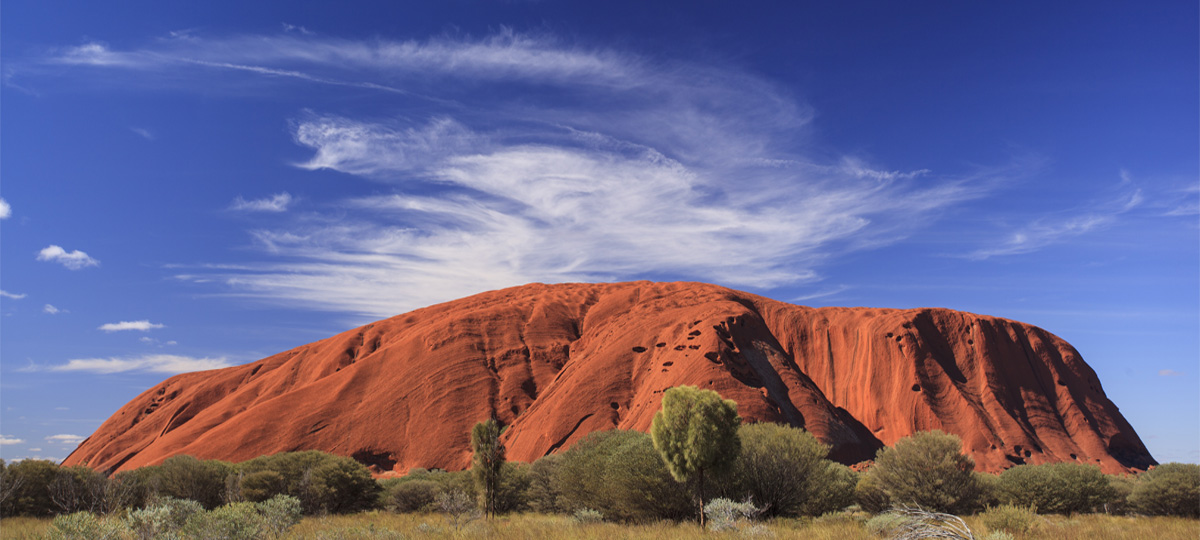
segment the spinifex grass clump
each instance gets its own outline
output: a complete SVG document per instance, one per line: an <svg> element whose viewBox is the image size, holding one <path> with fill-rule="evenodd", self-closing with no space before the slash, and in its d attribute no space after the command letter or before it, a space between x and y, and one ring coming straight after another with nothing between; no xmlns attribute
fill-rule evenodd
<svg viewBox="0 0 1200 540"><path fill-rule="evenodd" d="M894 527L887 531L887 537L891 540L913 540L936 539L961 540L977 540L975 535L962 519L955 515L930 511L919 507L899 506L894 508L889 512L902 518Z"/></svg>
<svg viewBox="0 0 1200 540"><path fill-rule="evenodd" d="M1033 529L1039 518L1034 508L1007 504L994 507L990 507L978 516L990 531L1003 531L1016 534L1025 534Z"/></svg>

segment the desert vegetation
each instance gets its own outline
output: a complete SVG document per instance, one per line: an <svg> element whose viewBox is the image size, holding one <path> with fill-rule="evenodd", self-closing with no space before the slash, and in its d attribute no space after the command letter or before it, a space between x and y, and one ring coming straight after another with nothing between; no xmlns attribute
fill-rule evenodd
<svg viewBox="0 0 1200 540"><path fill-rule="evenodd" d="M374 479L367 468L354 460L316 451L282 453L235 464L178 455L158 465L108 476L84 467L62 467L47 461L0 462L0 534L3 538L96 539L456 538L460 537L683 538L706 534L798 538L942 538L1013 539L1195 538L1200 530L1200 465L1169 463L1138 475L1104 476L1097 467L1073 463L1015 466L998 475L979 474L956 436L938 432L918 433L880 451L874 463L859 473L827 459L829 448L803 429L771 424L740 424L734 404L709 391L686 388L669 390L650 434L620 430L592 433L566 451L527 464L507 462L497 421L480 422L472 432L473 464L471 471L411 470L404 477Z"/></svg>

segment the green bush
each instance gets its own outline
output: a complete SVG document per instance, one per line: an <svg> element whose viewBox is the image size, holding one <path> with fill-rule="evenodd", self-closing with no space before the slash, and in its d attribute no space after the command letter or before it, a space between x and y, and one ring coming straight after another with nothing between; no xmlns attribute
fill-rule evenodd
<svg viewBox="0 0 1200 540"><path fill-rule="evenodd" d="M563 513L564 511L559 502L559 493L554 486L554 479L562 459L562 455L552 454L543 457L533 462L530 467L529 477L530 483L527 493L527 501L531 510L545 514Z"/></svg>
<svg viewBox="0 0 1200 540"><path fill-rule="evenodd" d="M170 511L167 507L158 506L132 510L128 514L126 518L126 525L136 540L179 540L178 528L174 527L170 519Z"/></svg>
<svg viewBox="0 0 1200 540"><path fill-rule="evenodd" d="M769 423L739 425L738 432L742 449L731 469L729 487L724 491L736 499L750 498L757 503L766 506L766 516L795 516L804 513L804 507L819 489L823 488L832 475L827 467L829 446L822 444L812 435L798 428ZM820 509L815 515L822 513L827 509Z"/></svg>
<svg viewBox="0 0 1200 540"><path fill-rule="evenodd" d="M385 488L386 498L385 506L391 511L399 513L425 512L433 510L432 506L436 502L436 498L441 489L439 483L429 480L413 480L394 483Z"/></svg>
<svg viewBox="0 0 1200 540"><path fill-rule="evenodd" d="M232 540L257 540L268 537L268 529L264 519L253 502L239 502L225 505L210 511L193 514L182 529L186 536L192 538Z"/></svg>
<svg viewBox="0 0 1200 540"><path fill-rule="evenodd" d="M655 519L681 519L692 514L692 504L686 489L672 478L648 435L635 431L614 430L589 434L563 454L550 488L558 494L557 503L562 510L570 512L585 508L597 509L610 519L626 521L645 521Z"/></svg>
<svg viewBox="0 0 1200 540"><path fill-rule="evenodd" d="M240 464L241 484L235 490L248 500L265 500L277 495L286 494L299 499L305 514L328 513L350 513L373 508L380 488L366 467L350 458L313 450L315 451L291 452L259 457ZM226 484L222 478L222 491Z"/></svg>
<svg viewBox="0 0 1200 540"><path fill-rule="evenodd" d="M858 477L850 468L840 464L826 460L813 474L810 481L815 487L810 492L807 501L801 506L800 511L801 515L816 516L841 510L853 504Z"/></svg>
<svg viewBox="0 0 1200 540"><path fill-rule="evenodd" d="M917 433L899 440L893 447L880 449L874 466L866 473L893 503L919 506L926 509L954 513L968 512L976 507L981 489L973 473L974 461L961 452L961 441L957 436L937 431Z"/></svg>
<svg viewBox="0 0 1200 540"><path fill-rule="evenodd" d="M277 495L288 492L289 482L280 471L272 470L262 470L242 475L237 490L241 501L257 502L267 500Z"/></svg>
<svg viewBox="0 0 1200 540"><path fill-rule="evenodd" d="M39 460L23 460L5 467L5 482L11 482L15 488L0 507L0 515L7 517L12 516L33 516L37 517L53 515L58 509L50 496L50 487L57 477L59 466L51 461Z"/></svg>
<svg viewBox="0 0 1200 540"><path fill-rule="evenodd" d="M204 512L203 507L195 501L163 497L157 499L150 505L145 508L130 511L126 518L126 525L137 540L176 540L182 538L182 529L192 516Z"/></svg>
<svg viewBox="0 0 1200 540"><path fill-rule="evenodd" d="M292 527L300 522L302 511L301 502L293 496L279 495L266 501L256 503L256 509L261 516L264 523L264 528L268 537L275 538L281 537Z"/></svg>
<svg viewBox="0 0 1200 540"><path fill-rule="evenodd" d="M1020 465L1004 471L999 477L998 490L1000 502L1011 505L1032 505L1040 513L1070 514L1089 511L1112 500L1115 493L1108 479L1103 475L1098 467L1076 463L1055 463L1038 465Z"/></svg>
<svg viewBox="0 0 1200 540"><path fill-rule="evenodd" d="M1113 494L1113 498L1104 505L1104 512L1111 514L1126 514L1130 512L1131 507L1127 500L1137 485L1137 477L1130 475L1106 475L1108 482Z"/></svg>
<svg viewBox="0 0 1200 540"><path fill-rule="evenodd" d="M875 515L866 522L865 527L869 533L878 536L887 536L907 521L903 516L895 513L888 512Z"/></svg>
<svg viewBox="0 0 1200 540"><path fill-rule="evenodd" d="M1030 532L1039 520L1038 516L1033 507L1025 507L1009 504L1004 504L996 507L989 507L983 512L979 514L980 519L991 531L1002 531L1015 534L1024 534Z"/></svg>
<svg viewBox="0 0 1200 540"><path fill-rule="evenodd" d="M108 490L109 479L102 474L87 467L80 466L64 467L59 466L54 479L48 487L51 501L55 504L58 513L68 514L85 511L95 513L103 513L106 507L106 497Z"/></svg>
<svg viewBox="0 0 1200 540"><path fill-rule="evenodd" d="M529 509L527 494L531 481L529 464L518 462L506 462L502 465L495 501L495 511L499 513L507 513L527 511Z"/></svg>
<svg viewBox="0 0 1200 540"><path fill-rule="evenodd" d="M113 518L101 518L90 512L79 512L75 513L60 515L53 520L47 534L48 540L118 540L126 536L129 532L123 521Z"/></svg>
<svg viewBox="0 0 1200 540"><path fill-rule="evenodd" d="M146 475L152 493L179 499L195 500L208 509L216 508L225 502L226 494L226 477L236 470L233 464L217 460L201 460L191 456L181 455L166 459L161 465L147 468Z"/></svg>
<svg viewBox="0 0 1200 540"><path fill-rule="evenodd" d="M1156 467L1140 476L1128 499L1129 504L1139 512L1151 515L1170 515L1196 518L1200 516L1200 464L1168 463Z"/></svg>
<svg viewBox="0 0 1200 540"><path fill-rule="evenodd" d="M884 511L891 506L891 502L886 492L880 487L878 482L869 471L857 475L857 482L853 491L853 499L855 503L864 510L871 513L879 513Z"/></svg>

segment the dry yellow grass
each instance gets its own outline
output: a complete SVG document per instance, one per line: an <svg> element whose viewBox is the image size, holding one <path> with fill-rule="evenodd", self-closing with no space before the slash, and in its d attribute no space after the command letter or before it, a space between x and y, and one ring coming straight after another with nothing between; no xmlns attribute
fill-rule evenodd
<svg viewBox="0 0 1200 540"><path fill-rule="evenodd" d="M354 515L306 518L288 533L288 539L307 539L324 538L331 540L383 539L388 537L369 532L395 531L407 538L456 539L485 538L499 540L571 539L588 540L627 539L666 540L704 538L736 538L738 535L703 533L696 524L661 523L642 525L626 525L607 523L578 525L570 517L529 514L502 516L493 522L475 521L455 530L441 514L394 514L373 512ZM1082 515L1077 517L1046 516L1033 532L1016 538L1019 540L1195 540L1200 537L1200 521L1179 518ZM859 522L845 519L791 520L782 519L765 523L778 539L829 540L876 540ZM0 540L29 540L40 538L49 526L50 519L26 518L0 519ZM974 516L965 519L979 537L987 532L986 527Z"/></svg>

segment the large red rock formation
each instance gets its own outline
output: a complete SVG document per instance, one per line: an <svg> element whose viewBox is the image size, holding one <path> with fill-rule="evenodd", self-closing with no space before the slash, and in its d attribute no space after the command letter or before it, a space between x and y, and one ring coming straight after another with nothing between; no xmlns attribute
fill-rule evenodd
<svg viewBox="0 0 1200 540"><path fill-rule="evenodd" d="M492 415L510 427L503 436L511 459L527 461L567 448L589 432L616 428L647 431L666 388L694 384L736 401L743 419L787 423L802 427L833 447L833 457L847 463L871 458L877 449L918 431L938 429L959 435L981 470L995 472L1014 464L1071 461L1096 464L1109 473L1155 464L1135 432L1105 395L1096 376L1070 344L1039 328L1005 319L941 309L808 308L704 283L532 284L485 293L387 319L245 365L176 376L143 393L114 414L64 462L113 471L154 464L176 454L236 461L283 451L318 449L353 457L382 473L415 467L461 469L470 466L469 431L473 424Z"/></svg>

